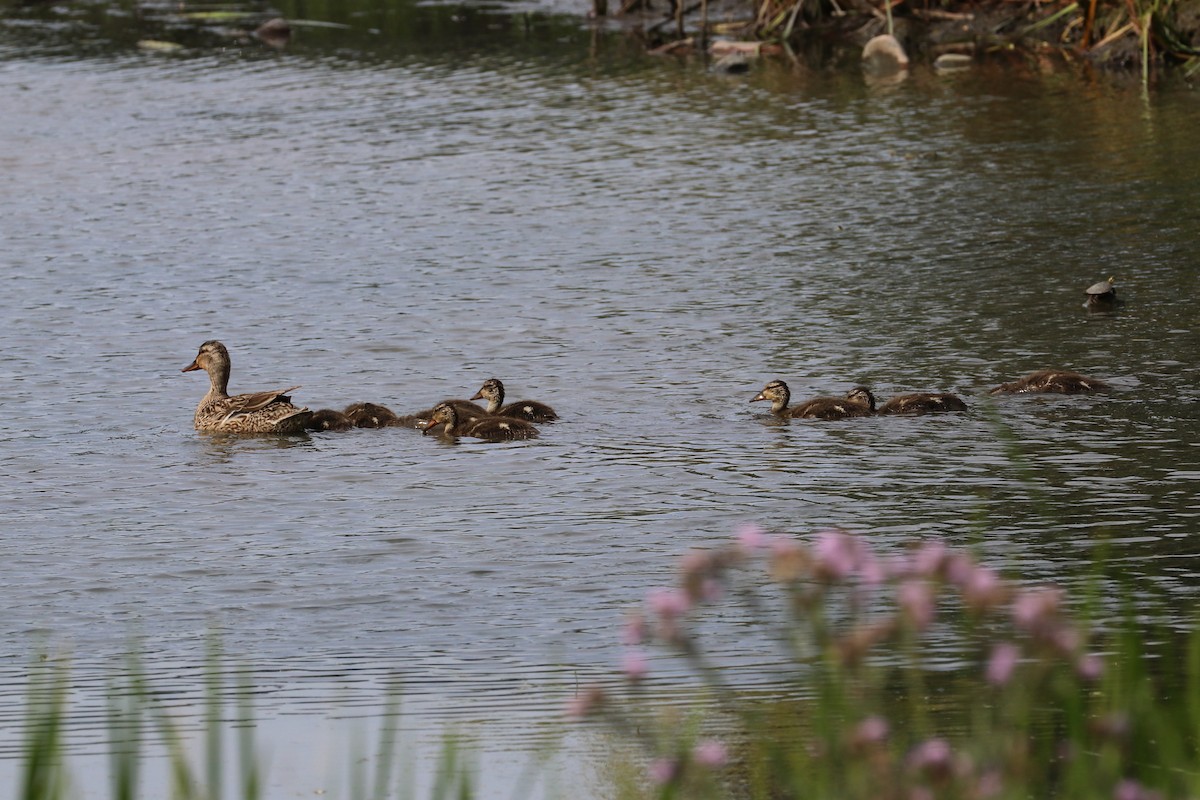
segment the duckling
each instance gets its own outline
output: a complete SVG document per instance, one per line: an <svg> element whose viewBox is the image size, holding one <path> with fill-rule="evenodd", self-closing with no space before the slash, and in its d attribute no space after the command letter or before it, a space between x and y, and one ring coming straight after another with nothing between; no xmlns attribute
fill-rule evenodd
<svg viewBox="0 0 1200 800"><path fill-rule="evenodd" d="M458 413L451 403L441 403L434 407L430 416L421 427L425 433L439 433L456 436L468 436L495 441L502 440L530 439L538 437L538 429L524 420L494 416L487 416L473 421L461 422Z"/></svg>
<svg viewBox="0 0 1200 800"><path fill-rule="evenodd" d="M459 399L447 399L437 405L447 404L453 407L458 415L460 424L464 425L481 420L486 417L491 416L486 410L471 401ZM437 406L427 409L395 417L389 424L390 426L423 429L425 424L432 416Z"/></svg>
<svg viewBox="0 0 1200 800"><path fill-rule="evenodd" d="M876 399L866 386L857 386L847 393L846 398L865 404L875 413L886 415L912 415L929 413L960 412L968 410L965 402L955 395L948 393L913 393L895 396L886 401L882 406L876 407Z"/></svg>
<svg viewBox="0 0 1200 800"><path fill-rule="evenodd" d="M1014 381L1002 384L991 390L988 394L1023 393L1050 393L1073 394L1108 390L1108 385L1098 380L1090 378L1073 371L1048 369L1034 372Z"/></svg>
<svg viewBox="0 0 1200 800"><path fill-rule="evenodd" d="M1085 309L1101 311L1110 311L1124 305L1124 301L1118 298L1115 289L1115 277L1111 276L1105 281L1101 281L1092 285L1085 290L1086 298Z"/></svg>
<svg viewBox="0 0 1200 800"><path fill-rule="evenodd" d="M313 413L307 425L307 430L324 431L344 431L356 427L350 418L342 412L332 409L321 409Z"/></svg>
<svg viewBox="0 0 1200 800"><path fill-rule="evenodd" d="M772 380L749 402L768 401L772 403L771 412L779 417L818 419L830 420L871 415L872 411L867 403L853 399L830 397L819 397L804 402L797 406L789 408L790 390L783 380Z"/></svg>
<svg viewBox="0 0 1200 800"><path fill-rule="evenodd" d="M231 369L231 361L227 348L216 339L202 343L194 360L182 372L204 369L210 377L210 388L197 407L194 416L194 427L198 430L243 433L295 434L303 432L312 413L308 408L293 406L289 394L300 386L283 389L229 396L227 390Z"/></svg>
<svg viewBox="0 0 1200 800"><path fill-rule="evenodd" d="M349 405L342 412L356 428L381 428L393 425L398 418L396 414L384 406L368 402L362 402Z"/></svg>
<svg viewBox="0 0 1200 800"><path fill-rule="evenodd" d="M522 419L531 422L550 422L558 419L557 413L548 405L534 401L524 400L503 405L504 397L504 387L502 382L494 377L485 380L478 392L470 400L487 399L487 412L492 415Z"/></svg>

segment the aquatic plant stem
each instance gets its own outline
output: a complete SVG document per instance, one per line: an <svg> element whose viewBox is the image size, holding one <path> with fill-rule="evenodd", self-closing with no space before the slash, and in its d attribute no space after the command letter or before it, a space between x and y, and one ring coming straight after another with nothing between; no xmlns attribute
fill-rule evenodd
<svg viewBox="0 0 1200 800"><path fill-rule="evenodd" d="M24 766L20 797L24 800L59 800L66 796L65 771L62 765L63 749L62 733L65 722L65 704L68 671L60 664L39 665L29 676L30 691L26 714L26 739L23 757ZM40 681L45 686L37 686Z"/></svg>

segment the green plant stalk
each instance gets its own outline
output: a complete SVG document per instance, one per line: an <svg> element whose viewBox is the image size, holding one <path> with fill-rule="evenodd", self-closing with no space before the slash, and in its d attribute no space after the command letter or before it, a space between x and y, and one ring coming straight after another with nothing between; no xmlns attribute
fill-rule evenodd
<svg viewBox="0 0 1200 800"><path fill-rule="evenodd" d="M221 719L223 682L220 667L221 654L219 643L214 639L209 644L205 676L206 691L205 710L205 772L207 784L207 795L210 800L220 800L223 793L222 780L222 742Z"/></svg>
<svg viewBox="0 0 1200 800"><path fill-rule="evenodd" d="M30 677L30 699L27 706L26 721L27 736L23 755L24 769L21 784L21 797L25 800L58 800L65 797L65 769L63 765L63 747L62 734L65 721L65 705L68 671L62 665L46 665L33 671ZM36 684L40 676L48 683L49 697L40 697Z"/></svg>
<svg viewBox="0 0 1200 800"><path fill-rule="evenodd" d="M108 726L114 742L110 758L111 788L114 800L136 800L138 793L140 760L142 756L144 696L145 691L140 665L136 657L131 655L128 660L127 675L124 683L110 682L108 708Z"/></svg>
<svg viewBox="0 0 1200 800"><path fill-rule="evenodd" d="M1038 31L1053 24L1061 18L1079 12L1079 7L1078 3L1074 2L1057 11L1049 16L1030 25L1021 30L1019 37L1023 37Z"/></svg>
<svg viewBox="0 0 1200 800"><path fill-rule="evenodd" d="M258 800L262 793L263 775L254 742L254 714L251 700L252 694L251 676L248 669L241 669L238 678L238 748L242 793L242 800Z"/></svg>

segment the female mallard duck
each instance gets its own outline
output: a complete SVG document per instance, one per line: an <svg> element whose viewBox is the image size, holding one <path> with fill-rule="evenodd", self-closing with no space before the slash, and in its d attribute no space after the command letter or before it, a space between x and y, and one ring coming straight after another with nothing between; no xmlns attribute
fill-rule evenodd
<svg viewBox="0 0 1200 800"><path fill-rule="evenodd" d="M387 427L395 424L398 418L396 414L384 406L378 404L366 402L349 404L342 412L354 427L363 428L378 428Z"/></svg>
<svg viewBox="0 0 1200 800"><path fill-rule="evenodd" d="M875 413L886 415L912 415L930 413L959 412L968 411L965 402L955 395L948 393L914 393L899 395L891 398L878 407L874 396L866 386L858 386L849 391L845 397L860 403L864 403Z"/></svg>
<svg viewBox="0 0 1200 800"><path fill-rule="evenodd" d="M468 436L490 440L503 440L532 439L538 436L538 429L528 422L520 419L495 416L486 416L473 420L461 421L458 412L451 403L440 403L432 409L429 418L420 426L425 433L439 433L456 436Z"/></svg>
<svg viewBox="0 0 1200 800"><path fill-rule="evenodd" d="M819 397L806 401L795 407L789 407L790 391L786 383L781 380L772 380L750 402L771 401L771 412L780 417L830 420L868 416L873 413L867 403L852 399L831 397Z"/></svg>
<svg viewBox="0 0 1200 800"><path fill-rule="evenodd" d="M490 378L485 380L481 387L471 400L483 399L487 401L487 412L492 415L521 419L532 422L550 422L558 419L557 413L548 405L535 401L523 400L504 405L504 387L500 379Z"/></svg>
<svg viewBox="0 0 1200 800"><path fill-rule="evenodd" d="M182 372L204 369L210 377L210 389L198 405L194 417L194 425L197 430L241 433L295 434L305 430L312 412L306 408L292 405L289 393L300 386L295 386L276 391L268 391L230 396L227 391L231 368L231 360L227 349L220 341L210 340L202 344L195 359Z"/></svg>
<svg viewBox="0 0 1200 800"><path fill-rule="evenodd" d="M1072 371L1062 370L1039 370L1014 381L1002 384L991 390L988 394L1023 393L1050 393L1073 394L1108 390L1107 384Z"/></svg>
<svg viewBox="0 0 1200 800"><path fill-rule="evenodd" d="M1106 311L1113 310L1123 305L1125 301L1118 299L1115 289L1115 277L1110 277L1105 281L1101 281L1092 285L1085 290L1086 299L1085 306L1088 310Z"/></svg>
<svg viewBox="0 0 1200 800"><path fill-rule="evenodd" d="M350 418L342 412L332 409L322 409L313 412L307 425L307 430L320 431L344 431L356 427Z"/></svg>

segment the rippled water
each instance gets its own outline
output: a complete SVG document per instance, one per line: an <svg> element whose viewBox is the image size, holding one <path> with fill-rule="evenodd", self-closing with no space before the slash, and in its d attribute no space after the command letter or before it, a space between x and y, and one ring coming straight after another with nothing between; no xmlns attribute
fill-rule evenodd
<svg viewBox="0 0 1200 800"><path fill-rule="evenodd" d="M0 226L6 281L0 297L0 391L6 434L0 442L4 693L18 718L25 663L46 646L72 652L80 691L102 705L105 668L137 642L150 673L192 675L215 630L228 652L277 676L258 702L268 722L299 705L316 715L349 705L370 717L393 674L437 718L485 719L533 739L578 679L615 663L620 616L651 588L669 583L679 553L724 539L746 519L803 537L828 524L860 531L886 552L927 534L972 544L1016 578L1072 584L1095 571L1097 547L1110 547L1100 569L1118 591L1189 607L1196 595L1200 471L1195 187L1200 179L1200 104L1188 90L1165 87L1147 98L1109 83L1003 69L940 77L920 70L900 86L869 87L860 75L758 67L742 80L708 73L702 64L633 60L617 41L589 50L585 30L486 52L357 55L331 44L276 55L191 51L174 58L107 50L81 57L39 51L0 31ZM405 429L364 430L291 439L228 439L195 433L190 420L206 381L180 371L208 338L221 338L233 351L233 392L303 384L294 397L315 409L369 399L406 412L473 391L494 374L516 394L552 403L564 418L534 442L449 444ZM937 418L775 423L747 401L777 376L800 398L869 383L880 396L913 389L962 392L974 412ZM990 385L1048 366L1076 368L1114 384L1105 396L983 399ZM1088 315L1081 289L1112 273L1128 306L1116 315ZM1005 449L1008 430L1037 476L1032 488ZM731 641L716 645L748 669L762 659Z"/></svg>

